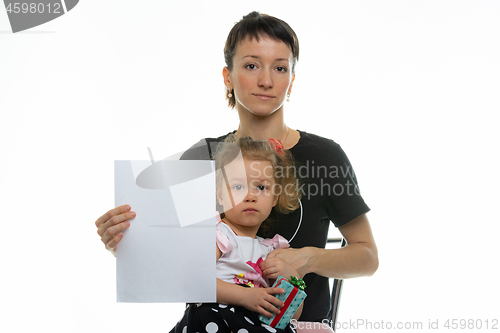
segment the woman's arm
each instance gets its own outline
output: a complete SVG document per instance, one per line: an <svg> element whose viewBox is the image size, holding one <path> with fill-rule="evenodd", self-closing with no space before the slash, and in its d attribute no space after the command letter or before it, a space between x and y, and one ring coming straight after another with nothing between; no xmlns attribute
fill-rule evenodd
<svg viewBox="0 0 500 333"><path fill-rule="evenodd" d="M299 320L300 317L302 313L304 303L303 301L295 313L292 318L293 319Z"/></svg>
<svg viewBox="0 0 500 333"><path fill-rule="evenodd" d="M302 277L308 273L315 273L322 276L342 279L365 276L370 276L374 274L378 268L378 252L367 216L363 214L339 228L339 230L348 243L348 246L338 249L320 249L312 247L306 247L299 249L293 249L275 250L269 254L268 259L276 256L283 259L294 267Z"/></svg>

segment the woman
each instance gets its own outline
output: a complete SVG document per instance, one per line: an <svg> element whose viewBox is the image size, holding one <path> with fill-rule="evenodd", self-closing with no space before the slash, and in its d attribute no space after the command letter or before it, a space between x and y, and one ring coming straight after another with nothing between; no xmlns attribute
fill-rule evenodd
<svg viewBox="0 0 500 333"><path fill-rule="evenodd" d="M237 137L249 136L256 140L277 139L291 152L298 166L295 171L303 179L301 208L283 218L269 233L277 233L290 240L291 249L275 250L267 258L279 257L293 266L306 282L308 294L300 320L320 322L327 317L329 306L328 277L347 278L372 275L378 269L378 253L367 216L369 209L360 195L353 169L340 146L331 140L289 128L284 121L284 102L290 96L295 78L295 65L299 57L298 38L286 22L270 16L252 12L235 25L229 34L224 51L226 64L223 70L224 83L227 89L226 96L230 107L236 108L240 121L238 129L233 132ZM130 226L129 220L136 216L129 206L121 206L107 212L96 221L98 232L107 249L113 252L123 236L122 231ZM224 140L227 135L214 139L205 139L184 154L183 159L202 159L211 157L210 143ZM324 249L330 220L334 223L349 245L343 248L332 250ZM224 303L233 288L242 288L236 285L224 288L228 295L218 295L218 302ZM266 269L266 260L261 265L262 270Z"/></svg>

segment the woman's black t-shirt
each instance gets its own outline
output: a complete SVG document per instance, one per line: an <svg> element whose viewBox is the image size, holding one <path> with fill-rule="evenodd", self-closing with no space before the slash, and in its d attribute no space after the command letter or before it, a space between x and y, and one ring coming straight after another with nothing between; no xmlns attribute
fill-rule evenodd
<svg viewBox="0 0 500 333"><path fill-rule="evenodd" d="M290 241L291 248L299 248L310 246L324 249L327 242L330 220L337 227L341 226L370 210L364 201L360 194L355 173L346 155L340 146L332 140L299 130L300 138L297 144L290 149L295 161L295 173L300 180L299 188L302 193L301 201L302 207L289 214L283 216L281 220L275 223L268 229L259 231L259 237L271 237L278 233ZM321 321L327 318L330 308L330 298L328 278L311 273L304 277L307 295L300 321ZM184 153L181 158L185 160L211 159L216 144L223 141L230 133L221 137L204 139Z"/></svg>

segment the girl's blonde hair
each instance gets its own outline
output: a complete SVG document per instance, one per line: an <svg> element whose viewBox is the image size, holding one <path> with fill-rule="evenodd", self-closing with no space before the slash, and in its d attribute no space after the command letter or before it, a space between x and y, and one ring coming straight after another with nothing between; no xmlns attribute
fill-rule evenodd
<svg viewBox="0 0 500 333"><path fill-rule="evenodd" d="M227 137L225 141L218 145L215 155L214 154L217 173L217 186L221 186L223 183L222 167L228 164L241 154L244 159L252 160L267 161L271 163L276 184L279 188L279 196L277 204L272 210L270 215L264 222L268 222L272 220L279 214L287 214L300 207L299 202L301 198L298 181L295 176L293 158L290 152L276 147L276 141L267 140L263 141L253 140L251 137L237 138L232 134ZM217 203L218 210L222 218L224 217L222 209Z"/></svg>

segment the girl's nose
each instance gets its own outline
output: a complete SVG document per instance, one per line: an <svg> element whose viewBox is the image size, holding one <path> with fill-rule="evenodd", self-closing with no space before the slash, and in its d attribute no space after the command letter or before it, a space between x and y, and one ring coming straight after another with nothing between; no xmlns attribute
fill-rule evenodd
<svg viewBox="0 0 500 333"><path fill-rule="evenodd" d="M256 202L257 197L256 196L250 188L248 192L248 193L244 200L246 202Z"/></svg>

